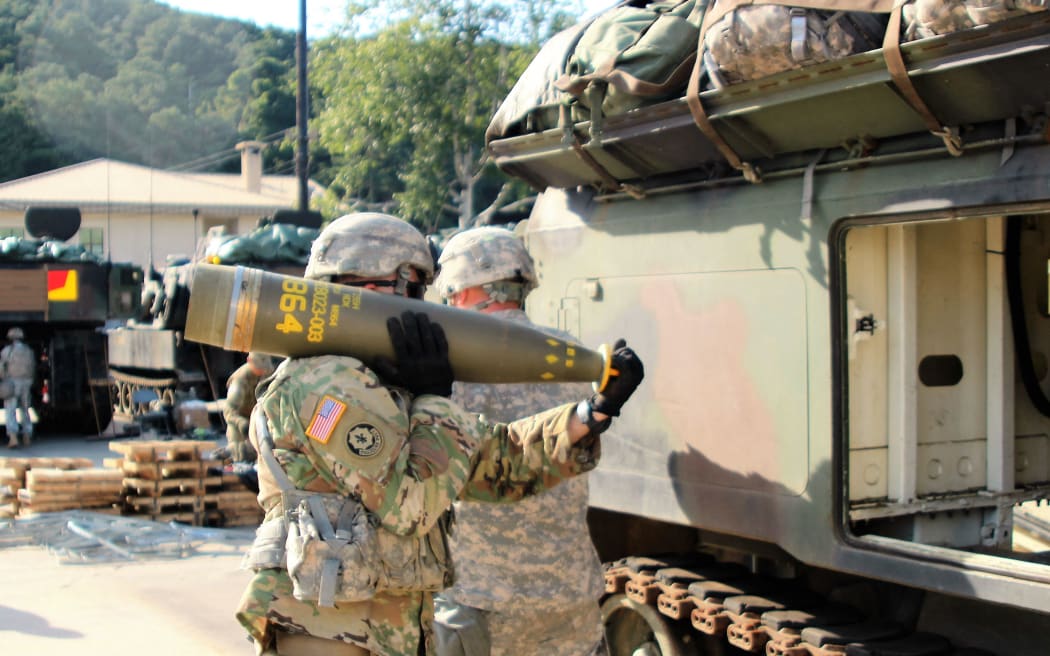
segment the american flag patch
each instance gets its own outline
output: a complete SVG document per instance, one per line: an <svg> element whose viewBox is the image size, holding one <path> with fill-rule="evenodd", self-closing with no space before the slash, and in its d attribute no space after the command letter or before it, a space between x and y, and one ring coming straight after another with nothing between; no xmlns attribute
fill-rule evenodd
<svg viewBox="0 0 1050 656"><path fill-rule="evenodd" d="M322 400L314 414L305 432L308 437L322 443L326 444L339 420L346 409L346 405L330 396L325 396Z"/></svg>

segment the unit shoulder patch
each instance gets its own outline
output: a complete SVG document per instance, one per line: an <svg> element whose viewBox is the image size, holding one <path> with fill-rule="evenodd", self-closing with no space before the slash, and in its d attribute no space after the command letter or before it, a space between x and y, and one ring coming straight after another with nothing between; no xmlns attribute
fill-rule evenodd
<svg viewBox="0 0 1050 656"><path fill-rule="evenodd" d="M351 427L346 435L346 443L349 450L356 455L362 458L372 458L379 454L382 450L385 440L384 436L376 426L368 423L360 423Z"/></svg>

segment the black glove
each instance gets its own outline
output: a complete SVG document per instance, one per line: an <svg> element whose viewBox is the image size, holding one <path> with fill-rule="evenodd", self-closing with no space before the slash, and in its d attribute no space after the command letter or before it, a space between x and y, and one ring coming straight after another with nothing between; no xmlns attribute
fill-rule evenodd
<svg viewBox="0 0 1050 656"><path fill-rule="evenodd" d="M591 408L595 411L612 416L618 416L622 407L630 397L644 378L644 369L641 361L633 350L626 346L626 340L620 339L615 343L612 358L612 368L618 372L610 377L604 388L590 399Z"/></svg>
<svg viewBox="0 0 1050 656"><path fill-rule="evenodd" d="M448 343L444 332L439 324L431 323L426 314L407 311L402 314L401 319L389 318L387 323L396 361L382 356L377 357L373 368L385 383L407 389L415 395L432 394L446 397L450 395L454 378L452 368L448 358Z"/></svg>

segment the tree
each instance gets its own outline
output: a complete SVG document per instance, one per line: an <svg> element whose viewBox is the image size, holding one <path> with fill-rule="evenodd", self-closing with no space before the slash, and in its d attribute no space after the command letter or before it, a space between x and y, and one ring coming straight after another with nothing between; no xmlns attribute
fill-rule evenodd
<svg viewBox="0 0 1050 656"><path fill-rule="evenodd" d="M0 89L0 110L6 119L9 136L2 147L8 154L5 175L15 177L36 171L13 164L23 161L28 168L55 161L58 166L102 156L155 166L172 166L229 149L238 141L288 129L294 124L294 93L289 74L292 68L292 34L262 29L250 24L177 11L150 0L69 0L41 3L9 1L0 4L0 71L12 75ZM17 146L32 154L24 158L12 151ZM229 81L239 72L245 82Z"/></svg>
<svg viewBox="0 0 1050 656"><path fill-rule="evenodd" d="M347 34L373 33L365 36L335 37L316 44L310 77L319 97L316 123L322 145L332 154L335 170L333 181L343 192L346 207L394 210L429 233L444 225L470 226L487 203L513 201L522 193L489 164L484 155L484 131L493 112L536 51L540 40L566 24L570 18L551 0L528 3L474 2L470 0L438 0L423 4L389 0L376 9L352 8Z"/></svg>

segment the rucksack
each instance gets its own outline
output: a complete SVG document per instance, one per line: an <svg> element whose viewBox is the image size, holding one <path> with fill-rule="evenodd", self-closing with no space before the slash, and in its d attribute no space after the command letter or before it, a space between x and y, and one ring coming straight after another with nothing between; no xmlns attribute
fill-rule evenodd
<svg viewBox="0 0 1050 656"><path fill-rule="evenodd" d="M704 35L704 67L710 81L717 88L817 63L831 61L880 47L886 27L888 14L824 10L776 4L746 4L734 8L708 27ZM721 9L725 3L718 3L715 10Z"/></svg>
<svg viewBox="0 0 1050 656"><path fill-rule="evenodd" d="M903 7L905 30L902 39L907 41L950 33L980 25L993 23L1029 13L1047 10L1050 4L1047 0L914 0Z"/></svg>

